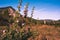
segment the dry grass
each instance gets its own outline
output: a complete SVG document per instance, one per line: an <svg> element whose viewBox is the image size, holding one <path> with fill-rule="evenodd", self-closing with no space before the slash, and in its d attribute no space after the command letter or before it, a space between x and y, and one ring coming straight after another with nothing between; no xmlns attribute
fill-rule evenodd
<svg viewBox="0 0 60 40"><path fill-rule="evenodd" d="M44 36L47 40L60 40L60 27L51 26L45 25L37 25L35 26L31 26L31 31L35 31L37 34L34 38L35 39L33 40L42 40ZM30 38L28 39L30 40L34 39L32 38L34 37L32 37ZM26 30L27 28L29 26L26 26Z"/></svg>

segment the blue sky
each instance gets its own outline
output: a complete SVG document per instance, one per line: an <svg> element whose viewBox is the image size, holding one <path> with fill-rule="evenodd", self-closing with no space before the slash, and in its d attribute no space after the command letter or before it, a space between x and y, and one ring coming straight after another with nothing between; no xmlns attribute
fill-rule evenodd
<svg viewBox="0 0 60 40"><path fill-rule="evenodd" d="M56 20L60 19L60 0L23 0L22 6L21 11L22 9L21 13L23 14L24 4L25 6L26 2L29 2L29 6L28 11L29 9L28 16L32 16L29 14L31 14L31 10L33 6L35 6L35 10L33 16L34 14L33 18L38 19L36 18L43 19L51 19ZM17 9L18 1L19 0L0 0L0 7L12 6L13 8Z"/></svg>

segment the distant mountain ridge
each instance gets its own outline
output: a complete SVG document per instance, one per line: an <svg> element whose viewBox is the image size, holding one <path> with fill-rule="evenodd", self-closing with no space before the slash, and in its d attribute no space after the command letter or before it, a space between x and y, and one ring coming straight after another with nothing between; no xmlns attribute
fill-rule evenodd
<svg viewBox="0 0 60 40"><path fill-rule="evenodd" d="M9 6L7 7L0 7L0 11L5 9L12 8L14 11L15 9L13 7Z"/></svg>

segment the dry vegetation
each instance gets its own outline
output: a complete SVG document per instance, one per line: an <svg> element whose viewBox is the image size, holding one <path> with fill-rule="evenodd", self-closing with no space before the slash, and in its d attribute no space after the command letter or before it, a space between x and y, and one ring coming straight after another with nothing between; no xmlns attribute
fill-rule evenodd
<svg viewBox="0 0 60 40"><path fill-rule="evenodd" d="M28 39L30 40L34 40L32 39L37 40L46 40L44 39L51 40L60 40L60 27L57 27L45 25L34 25L36 26L31 26L31 31L35 32L31 38Z"/></svg>

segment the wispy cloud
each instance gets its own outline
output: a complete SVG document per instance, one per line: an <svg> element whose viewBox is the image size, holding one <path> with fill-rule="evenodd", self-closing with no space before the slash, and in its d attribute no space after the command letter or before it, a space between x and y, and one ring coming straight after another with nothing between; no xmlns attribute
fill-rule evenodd
<svg viewBox="0 0 60 40"><path fill-rule="evenodd" d="M37 10L34 11L33 18L38 19L36 18L43 19L52 19L56 20L60 19L59 12L60 14L60 12L55 10L54 12L54 10L52 11L46 10L44 7L43 9ZM29 13L31 13L30 11Z"/></svg>

